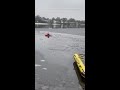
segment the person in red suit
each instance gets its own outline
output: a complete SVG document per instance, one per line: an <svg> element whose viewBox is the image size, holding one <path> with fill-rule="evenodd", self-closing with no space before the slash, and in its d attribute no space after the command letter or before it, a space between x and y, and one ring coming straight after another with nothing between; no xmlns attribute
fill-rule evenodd
<svg viewBox="0 0 120 90"><path fill-rule="evenodd" d="M49 38L51 35L48 33L46 33L45 36Z"/></svg>

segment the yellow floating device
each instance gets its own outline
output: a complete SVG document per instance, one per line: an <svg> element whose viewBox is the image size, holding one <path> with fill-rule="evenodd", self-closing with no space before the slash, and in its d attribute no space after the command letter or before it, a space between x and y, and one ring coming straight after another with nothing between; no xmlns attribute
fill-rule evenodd
<svg viewBox="0 0 120 90"><path fill-rule="evenodd" d="M80 71L81 76L85 78L85 65L83 64L82 57L81 58L80 54L74 54L74 56L73 56L76 63Z"/></svg>

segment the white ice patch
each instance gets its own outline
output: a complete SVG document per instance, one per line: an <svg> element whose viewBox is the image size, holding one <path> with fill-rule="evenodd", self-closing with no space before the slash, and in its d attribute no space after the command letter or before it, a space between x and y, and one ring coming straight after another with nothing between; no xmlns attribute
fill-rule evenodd
<svg viewBox="0 0 120 90"><path fill-rule="evenodd" d="M47 68L42 68L43 70L47 70Z"/></svg>
<svg viewBox="0 0 120 90"><path fill-rule="evenodd" d="M40 60L41 62L45 62L45 60Z"/></svg>
<svg viewBox="0 0 120 90"><path fill-rule="evenodd" d="M42 65L36 64L35 63L35 67L41 66Z"/></svg>

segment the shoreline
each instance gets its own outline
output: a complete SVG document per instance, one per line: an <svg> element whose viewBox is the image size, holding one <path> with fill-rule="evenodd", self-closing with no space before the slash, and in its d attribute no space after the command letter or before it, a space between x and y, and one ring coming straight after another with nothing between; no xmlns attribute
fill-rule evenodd
<svg viewBox="0 0 120 90"><path fill-rule="evenodd" d="M59 28L50 29L48 28L35 28L35 32L40 31L53 32L60 33L64 33L69 34L78 35L85 36L85 28L63 28L65 29Z"/></svg>

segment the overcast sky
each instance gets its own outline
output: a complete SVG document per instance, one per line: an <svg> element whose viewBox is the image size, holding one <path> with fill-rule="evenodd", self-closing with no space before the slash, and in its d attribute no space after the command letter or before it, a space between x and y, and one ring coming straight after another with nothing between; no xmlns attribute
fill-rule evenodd
<svg viewBox="0 0 120 90"><path fill-rule="evenodd" d="M35 15L41 15L39 16L48 18L57 17L62 17L60 18L64 17L69 18L74 18L80 20L85 20L85 0L35 0Z"/></svg>

